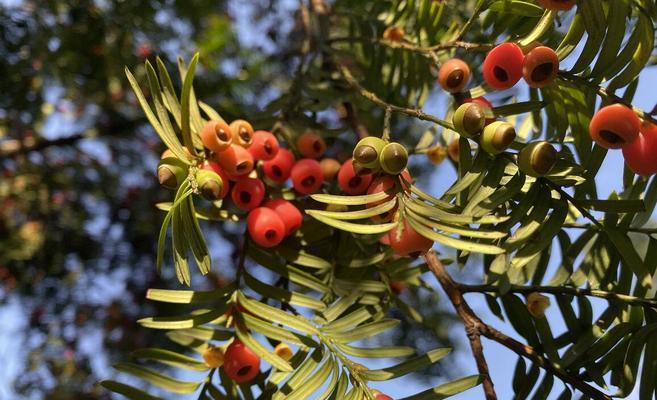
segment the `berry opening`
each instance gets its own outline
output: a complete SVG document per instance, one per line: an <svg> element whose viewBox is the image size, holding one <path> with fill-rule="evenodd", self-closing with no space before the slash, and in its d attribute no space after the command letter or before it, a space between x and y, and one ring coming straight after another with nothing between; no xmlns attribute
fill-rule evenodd
<svg viewBox="0 0 657 400"><path fill-rule="evenodd" d="M316 181L315 177L311 176L304 178L301 182L302 185L305 186L309 187L314 185Z"/></svg>
<svg viewBox="0 0 657 400"><path fill-rule="evenodd" d="M244 203L248 203L250 202L252 197L250 193L245 191L241 191L239 194L240 201L241 201Z"/></svg>
<svg viewBox="0 0 657 400"><path fill-rule="evenodd" d="M544 63L537 66L532 72L531 76L532 80L536 82L540 82L550 78L554 70L554 65L551 61L547 63Z"/></svg>
<svg viewBox="0 0 657 400"><path fill-rule="evenodd" d="M348 186L352 188L358 187L362 182L362 178L359 176L355 176L351 178L348 183Z"/></svg>
<svg viewBox="0 0 657 400"><path fill-rule="evenodd" d="M612 144L620 144L625 142L622 137L615 133L607 130L604 130L600 131L600 136L608 142Z"/></svg>
<svg viewBox="0 0 657 400"><path fill-rule="evenodd" d="M240 368L237 373L238 376L242 376L246 375L250 372L251 368L251 366L245 366L241 368Z"/></svg>
<svg viewBox="0 0 657 400"><path fill-rule="evenodd" d="M250 164L246 161L243 161L236 165L236 171L239 173L243 172L248 169L249 165Z"/></svg>
<svg viewBox="0 0 657 400"><path fill-rule="evenodd" d="M243 127L241 127L239 131L240 138L245 142L249 142L251 139L251 137L247 129Z"/></svg>
<svg viewBox="0 0 657 400"><path fill-rule="evenodd" d="M263 150L264 150L266 154L270 155L273 153L273 149L271 143L268 141L266 141L263 146Z"/></svg>
<svg viewBox="0 0 657 400"><path fill-rule="evenodd" d="M316 140L315 142L314 140L312 147L314 151L318 152L318 153L322 151L323 149L322 143L320 141Z"/></svg>
<svg viewBox="0 0 657 400"><path fill-rule="evenodd" d="M508 73L504 69L498 66L495 66L493 70L494 76L500 81L505 82L509 80Z"/></svg>
<svg viewBox="0 0 657 400"><path fill-rule="evenodd" d="M446 82L448 87L453 88L457 87L463 82L465 74L462 70L456 70L449 74L449 75Z"/></svg>
<svg viewBox="0 0 657 400"><path fill-rule="evenodd" d="M273 166L272 167L272 173L277 177L282 177L283 175L283 173L280 167L276 165L275 165Z"/></svg>
<svg viewBox="0 0 657 400"><path fill-rule="evenodd" d="M276 239L277 235L277 233L275 230L271 229L265 232L265 238L269 240L273 240Z"/></svg>
<svg viewBox="0 0 657 400"><path fill-rule="evenodd" d="M223 142L229 141L228 140L228 134L224 131L225 130L220 128L220 129L216 131L216 135L219 140Z"/></svg>

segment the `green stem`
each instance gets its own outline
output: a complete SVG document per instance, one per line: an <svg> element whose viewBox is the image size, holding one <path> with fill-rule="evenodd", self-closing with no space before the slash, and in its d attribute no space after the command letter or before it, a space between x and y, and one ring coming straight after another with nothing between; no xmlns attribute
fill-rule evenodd
<svg viewBox="0 0 657 400"><path fill-rule="evenodd" d="M205 395L206 391L207 393L208 388L211 384L213 376L216 370L216 368L212 368L209 373L198 397L198 400L200 400L204 399Z"/></svg>
<svg viewBox="0 0 657 400"><path fill-rule="evenodd" d="M483 9L487 2L486 0L479 0L471 16L461 28L455 38L455 42L461 40L475 21L483 10Z"/></svg>

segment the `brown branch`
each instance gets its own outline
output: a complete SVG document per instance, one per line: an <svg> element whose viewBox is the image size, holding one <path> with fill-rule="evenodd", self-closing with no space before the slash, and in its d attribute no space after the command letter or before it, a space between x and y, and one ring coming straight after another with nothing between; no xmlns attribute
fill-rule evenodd
<svg viewBox="0 0 657 400"><path fill-rule="evenodd" d="M356 110L351 102L343 102L342 105L344 113L343 118L357 135L361 139L370 136L369 131L359 118Z"/></svg>
<svg viewBox="0 0 657 400"><path fill-rule="evenodd" d="M424 113L422 110L403 107L387 103L375 94L363 88L353 76L347 67L338 63L337 68L349 85L363 97L384 109L390 109L391 111L411 116L416 118L434 123L449 129L454 129L453 124L432 115Z"/></svg>
<svg viewBox="0 0 657 400"><path fill-rule="evenodd" d="M483 378L483 388L487 400L493 400L497 398L483 351L483 347L480 339L482 322L475 314L466 302L462 295L459 291L456 284L446 272L436 253L431 250L425 254L425 259L430 269L436 277L448 296L455 309L465 326L470 345L479 373Z"/></svg>
<svg viewBox="0 0 657 400"><path fill-rule="evenodd" d="M609 91L605 88L594 83L583 77L564 70L558 72L560 78L575 84L583 85L594 91L597 95L606 100L615 103L620 103L630 108L641 118L654 124L657 124L657 120L652 115L652 114L632 105L631 102L627 101L621 97Z"/></svg>
<svg viewBox="0 0 657 400"><path fill-rule="evenodd" d="M23 140L15 139L10 139L0 142L0 156L5 157L13 157L31 152L44 150L47 148L57 146L71 145L86 137L84 134L77 134L67 137L49 140L36 140L31 137Z"/></svg>
<svg viewBox="0 0 657 400"><path fill-rule="evenodd" d="M568 373L544 357L533 348L512 338L483 322L468 305L459 289L459 284L454 281L444 268L434 251L430 251L424 255L429 268L436 277L448 296L459 316L463 321L466 327L478 368L481 362L486 363L483 354L479 355L474 351L480 351L480 343L473 343L472 336L483 336L504 346L520 356L528 359L552 375L569 384L590 398L598 400L611 400L612 398L584 381ZM484 390L488 399L494 398L493 386L486 367L485 373L480 372L484 377ZM485 380L489 380L489 389Z"/></svg>

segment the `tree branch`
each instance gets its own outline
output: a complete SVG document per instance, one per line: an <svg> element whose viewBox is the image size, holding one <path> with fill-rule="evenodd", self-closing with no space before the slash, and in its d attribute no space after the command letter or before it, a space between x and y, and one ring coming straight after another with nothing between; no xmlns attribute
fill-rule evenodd
<svg viewBox="0 0 657 400"><path fill-rule="evenodd" d="M441 262L432 250L424 255L429 268L436 277L448 296L454 307L466 326L469 335L483 336L504 346L520 356L528 359L552 375L569 384L590 398L598 400L611 400L611 397L585 382L571 375L544 357L531 347L514 339L486 324L474 313L465 300L459 286L445 270ZM486 367L484 375L484 390L488 399L493 399L494 394L492 382ZM471 346L479 369L480 363L479 358L483 358L483 354L478 355L474 352L479 350L477 343L473 344L471 338Z"/></svg>
<svg viewBox="0 0 657 400"><path fill-rule="evenodd" d="M454 129L453 124L432 115L424 113L424 112L418 109L407 108L387 103L372 92L369 91L362 87L353 76L346 66L338 64L337 68L349 85L363 97L384 109L390 109L391 111L411 116L423 120L432 122L449 129Z"/></svg>
<svg viewBox="0 0 657 400"><path fill-rule="evenodd" d="M527 286L511 285L506 291L512 293L520 293L525 294L534 292L578 296L588 296L602 298L612 301L657 308L657 300L638 297L599 290L564 286L543 286L535 285ZM476 285L458 284L458 289L463 293L498 293L502 290L498 287L493 285Z"/></svg>
<svg viewBox="0 0 657 400"><path fill-rule="evenodd" d="M343 118L350 126L360 139L370 136L369 132L365 125L361 122L359 118L356 110L351 102L343 102L342 106L344 110L344 114Z"/></svg>
<svg viewBox="0 0 657 400"><path fill-rule="evenodd" d="M606 100L615 103L620 103L630 108L641 118L654 124L657 124L657 119L654 118L651 113L646 112L639 108L635 107L629 102L613 93L608 91L607 89L592 82L583 77L579 76L568 71L562 71L557 74L564 80L587 87L596 92L597 95Z"/></svg>
<svg viewBox="0 0 657 400"><path fill-rule="evenodd" d="M456 284L446 272L436 253L430 250L424 257L429 267L445 291L459 316L463 322L466 330L473 356L475 360L479 374L483 376L483 388L487 400L495 400L497 397L489 372L488 366L483 352L483 348L480 337L481 335L481 321L469 306L458 289Z"/></svg>
<svg viewBox="0 0 657 400"><path fill-rule="evenodd" d="M14 139L10 139L0 142L0 156L5 157L13 157L35 151L40 151L50 147L58 146L71 145L86 137L84 134L77 134L67 137L48 140L35 140L34 138L30 138L22 140Z"/></svg>

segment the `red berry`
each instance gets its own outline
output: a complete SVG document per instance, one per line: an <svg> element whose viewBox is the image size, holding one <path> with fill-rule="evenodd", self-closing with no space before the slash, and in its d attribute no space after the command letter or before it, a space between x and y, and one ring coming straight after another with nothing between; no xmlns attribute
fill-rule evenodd
<svg viewBox="0 0 657 400"><path fill-rule="evenodd" d="M273 247L279 244L283 239L285 235L285 224L279 215L274 211L265 207L259 207L250 211L247 218L247 229L252 240L259 245L266 248Z"/></svg>
<svg viewBox="0 0 657 400"><path fill-rule="evenodd" d="M216 153L214 159L229 175L240 176L247 175L253 170L254 164L253 156L245 148L238 145L233 144L223 151Z"/></svg>
<svg viewBox="0 0 657 400"><path fill-rule="evenodd" d="M482 70L484 79L488 85L497 90L502 90L510 88L518 82L523 75L523 71L524 55L520 47L514 43L508 42L499 45L492 49L487 55L484 61Z"/></svg>
<svg viewBox="0 0 657 400"><path fill-rule="evenodd" d="M316 159L321 157L325 153L326 149L326 145L325 141L322 136L317 133L313 132L307 132L298 137L296 142L297 148L303 157L308 158L312 158Z"/></svg>
<svg viewBox="0 0 657 400"><path fill-rule="evenodd" d="M366 208L371 208L384 203L392 199L402 186L403 185L404 190L408 190L407 181L409 185L412 179L408 170L404 170L400 175L401 179L390 176L385 176L375 179L367 189L367 194L372 194L384 191L390 194L389 196L382 200L366 204ZM385 213L371 218L373 220L379 222L390 221L397 210L397 204L392 209Z"/></svg>
<svg viewBox="0 0 657 400"><path fill-rule="evenodd" d="M576 4L576 0L537 0L539 5L547 9L561 11L569 10Z"/></svg>
<svg viewBox="0 0 657 400"><path fill-rule="evenodd" d="M295 160L294 155L287 149L283 148L279 148L279 150L274 158L263 163L263 172L271 181L283 184L290 176Z"/></svg>
<svg viewBox="0 0 657 400"><path fill-rule="evenodd" d="M221 168L219 164L213 161L206 161L203 165L203 169L209 170L214 172L218 174L221 178L223 182L222 190L220 196L222 199L226 197L230 189L229 179L229 175Z"/></svg>
<svg viewBox="0 0 657 400"><path fill-rule="evenodd" d="M253 137L253 141L248 150L256 160L270 160L275 157L279 150L279 144L277 139L271 132L262 130L254 131Z"/></svg>
<svg viewBox="0 0 657 400"><path fill-rule="evenodd" d="M287 237L301 227L303 217L298 208L292 203L283 199L275 199L265 202L264 207L271 209L277 213L284 223Z"/></svg>
<svg viewBox="0 0 657 400"><path fill-rule="evenodd" d="M296 162L292 168L291 175L294 189L298 192L304 194L309 194L317 192L320 188L324 180L324 176L319 162L313 159L305 158Z"/></svg>
<svg viewBox="0 0 657 400"><path fill-rule="evenodd" d="M216 152L220 152L225 150L231 145L233 138L233 134L231 128L224 122L216 120L211 120L205 124L200 134L203 145L210 150Z"/></svg>
<svg viewBox="0 0 657 400"><path fill-rule="evenodd" d="M224 371L229 378L238 383L244 383L250 381L258 375L260 364L260 359L252 350L247 347L239 340L235 339L227 348L224 354L224 362L223 367Z"/></svg>
<svg viewBox="0 0 657 400"><path fill-rule="evenodd" d="M396 281L391 281L389 285L391 290L394 294L398 296L401 295L406 288L407 286L404 282Z"/></svg>
<svg viewBox="0 0 657 400"><path fill-rule="evenodd" d="M527 53L524 60L523 73L524 78L528 85L533 88L542 88L552 83L556 78L559 67L559 60L558 56L554 50L545 46L538 46Z"/></svg>
<svg viewBox="0 0 657 400"><path fill-rule="evenodd" d="M469 81L471 76L471 72L469 66L462 60L455 58L449 60L441 65L438 76L438 81L442 88L448 92L453 93L457 93L463 91L463 90Z"/></svg>
<svg viewBox="0 0 657 400"><path fill-rule="evenodd" d="M375 396L375 400L394 400L393 398L385 394L384 394L380 393L382 394L378 394Z"/></svg>
<svg viewBox="0 0 657 400"><path fill-rule="evenodd" d="M390 243L390 247L394 250L395 254L402 256L412 255L416 253L423 253L431 249L433 242L416 232L407 221L403 221L403 228L401 224L399 224L388 233L388 239Z"/></svg>
<svg viewBox="0 0 657 400"><path fill-rule="evenodd" d="M657 153L657 126L644 121L637 139L622 148L622 152L626 163L632 171L639 175L648 176L657 173L657 159L655 156Z"/></svg>
<svg viewBox="0 0 657 400"><path fill-rule="evenodd" d="M357 175L353 166L353 160L349 159L343 163L338 173L338 184L343 192L350 195L359 195L364 194L372 181L373 178L371 174Z"/></svg>
<svg viewBox="0 0 657 400"><path fill-rule="evenodd" d="M638 136L641 128L641 123L639 119L632 109L621 104L614 104L602 108L596 113L591 120L589 127L589 132L593 140L599 145L608 149L614 149L621 148L628 144L633 142Z"/></svg>
<svg viewBox="0 0 657 400"><path fill-rule="evenodd" d="M234 186L231 193L231 197L236 206L245 211L249 211L259 206L263 201L265 194L265 184L259 179L246 177L237 181Z"/></svg>

